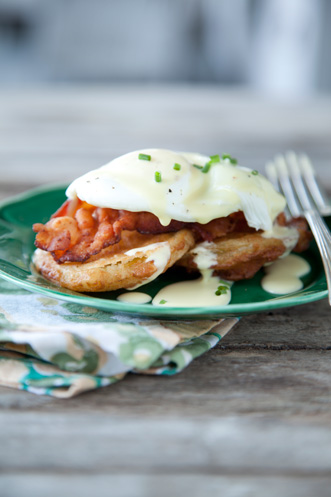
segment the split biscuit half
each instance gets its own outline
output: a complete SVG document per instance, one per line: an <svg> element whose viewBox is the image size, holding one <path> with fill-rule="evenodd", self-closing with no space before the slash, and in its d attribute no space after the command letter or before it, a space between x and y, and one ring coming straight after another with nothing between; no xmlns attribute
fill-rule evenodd
<svg viewBox="0 0 331 497"><path fill-rule="evenodd" d="M186 254L183 257L177 264L183 266L189 270L197 270L198 266L205 269L213 269L215 274L227 280L234 281L251 278L264 264L272 262L280 257L286 251L286 247L280 239L263 237L261 233L233 233L216 239L212 242L205 242L198 244ZM295 236L294 241L294 246L297 239Z"/></svg>
<svg viewBox="0 0 331 497"><path fill-rule="evenodd" d="M191 249L195 243L193 234L190 230L184 229L177 232L154 235L143 235L136 232L123 231L121 241L104 249L98 254L81 263L73 262L57 263L49 252L39 249L34 252L33 263L37 269L45 278L58 285L79 292L102 292L116 290L121 288L132 289L153 280L160 274L164 272Z"/></svg>

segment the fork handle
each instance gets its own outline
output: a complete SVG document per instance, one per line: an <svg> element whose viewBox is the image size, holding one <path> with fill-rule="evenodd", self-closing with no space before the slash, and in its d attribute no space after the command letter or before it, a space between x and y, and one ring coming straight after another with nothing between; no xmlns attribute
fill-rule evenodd
<svg viewBox="0 0 331 497"><path fill-rule="evenodd" d="M325 272L328 290L328 300L331 307L331 234L326 224L319 213L315 209L304 210L304 214L307 221L313 234L321 256Z"/></svg>

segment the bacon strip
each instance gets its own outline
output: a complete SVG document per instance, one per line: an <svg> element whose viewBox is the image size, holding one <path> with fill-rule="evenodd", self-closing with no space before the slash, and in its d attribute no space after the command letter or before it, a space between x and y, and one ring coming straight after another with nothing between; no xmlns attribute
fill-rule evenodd
<svg viewBox="0 0 331 497"><path fill-rule="evenodd" d="M210 241L233 232L255 232L255 230L249 227L242 212L238 212L226 217L216 219L206 224L189 223L173 220L166 226L161 225L157 217L149 212L133 212L96 207L77 199L66 201L56 212L46 224L37 223L33 225L33 229L37 234L35 244L38 248L50 252L57 263L63 263L67 261L76 262L84 262L92 256L98 254L103 249L120 241L122 230L137 231L142 234L158 234L178 231L184 228L191 229L197 242L204 240Z"/></svg>

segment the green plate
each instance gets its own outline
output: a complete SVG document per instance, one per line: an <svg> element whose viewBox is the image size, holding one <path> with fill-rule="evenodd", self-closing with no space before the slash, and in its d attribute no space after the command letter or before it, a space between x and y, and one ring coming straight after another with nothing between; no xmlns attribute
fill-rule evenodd
<svg viewBox="0 0 331 497"><path fill-rule="evenodd" d="M264 291L259 283L264 272L260 271L252 280L238 282L232 288L232 299L230 305L215 307L179 308L171 307L162 308L147 304L131 304L118 301L116 298L122 291L93 294L81 294L55 286L36 273L31 265L31 259L34 248L34 234L31 227L34 222L46 222L50 216L61 204L65 199L65 186L47 186L42 188L36 189L6 201L0 205L0 276L30 291L40 293L55 298L97 308L105 311L146 316L165 319L200 319L236 316L298 305L322 299L327 297L327 287L322 263L316 245L312 243L311 248L304 254L312 269L310 273L303 278L304 288L298 292L283 296L274 296ZM151 283L138 289L153 296L165 285L188 277L178 268L169 271Z"/></svg>

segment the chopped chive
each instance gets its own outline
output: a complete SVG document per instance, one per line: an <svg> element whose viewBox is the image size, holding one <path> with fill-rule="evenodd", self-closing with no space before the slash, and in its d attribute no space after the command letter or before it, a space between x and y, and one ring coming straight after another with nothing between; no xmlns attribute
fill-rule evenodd
<svg viewBox="0 0 331 497"><path fill-rule="evenodd" d="M215 292L215 295L220 296L218 295L226 294L229 288L227 286L221 285L220 285Z"/></svg>
<svg viewBox="0 0 331 497"><path fill-rule="evenodd" d="M227 154L223 154L222 159L223 160L229 160L231 164L236 165L237 163L237 159L233 158L231 155Z"/></svg>
<svg viewBox="0 0 331 497"><path fill-rule="evenodd" d="M220 156L218 154L210 156L210 161L213 162L220 162Z"/></svg>
<svg viewBox="0 0 331 497"><path fill-rule="evenodd" d="M251 173L253 175L257 175L260 173L256 170L252 170Z"/></svg>
<svg viewBox="0 0 331 497"><path fill-rule="evenodd" d="M173 167L173 169L178 171L181 170L181 165L177 163L175 163Z"/></svg>
<svg viewBox="0 0 331 497"><path fill-rule="evenodd" d="M193 164L193 168L194 167L201 170L202 168L203 170L203 166L197 165L198 164Z"/></svg>
<svg viewBox="0 0 331 497"><path fill-rule="evenodd" d="M141 153L138 155L138 159L140 160L144 160L149 161L151 160L151 155Z"/></svg>
<svg viewBox="0 0 331 497"><path fill-rule="evenodd" d="M155 181L157 182L161 182L162 179L161 174L159 171L156 171L155 174Z"/></svg>
<svg viewBox="0 0 331 497"><path fill-rule="evenodd" d="M160 300L159 304L165 304L167 301L163 299L161 300Z"/></svg>
<svg viewBox="0 0 331 497"><path fill-rule="evenodd" d="M212 164L212 161L209 161L209 163L208 161L202 169L201 172L204 173L208 173L209 170Z"/></svg>

